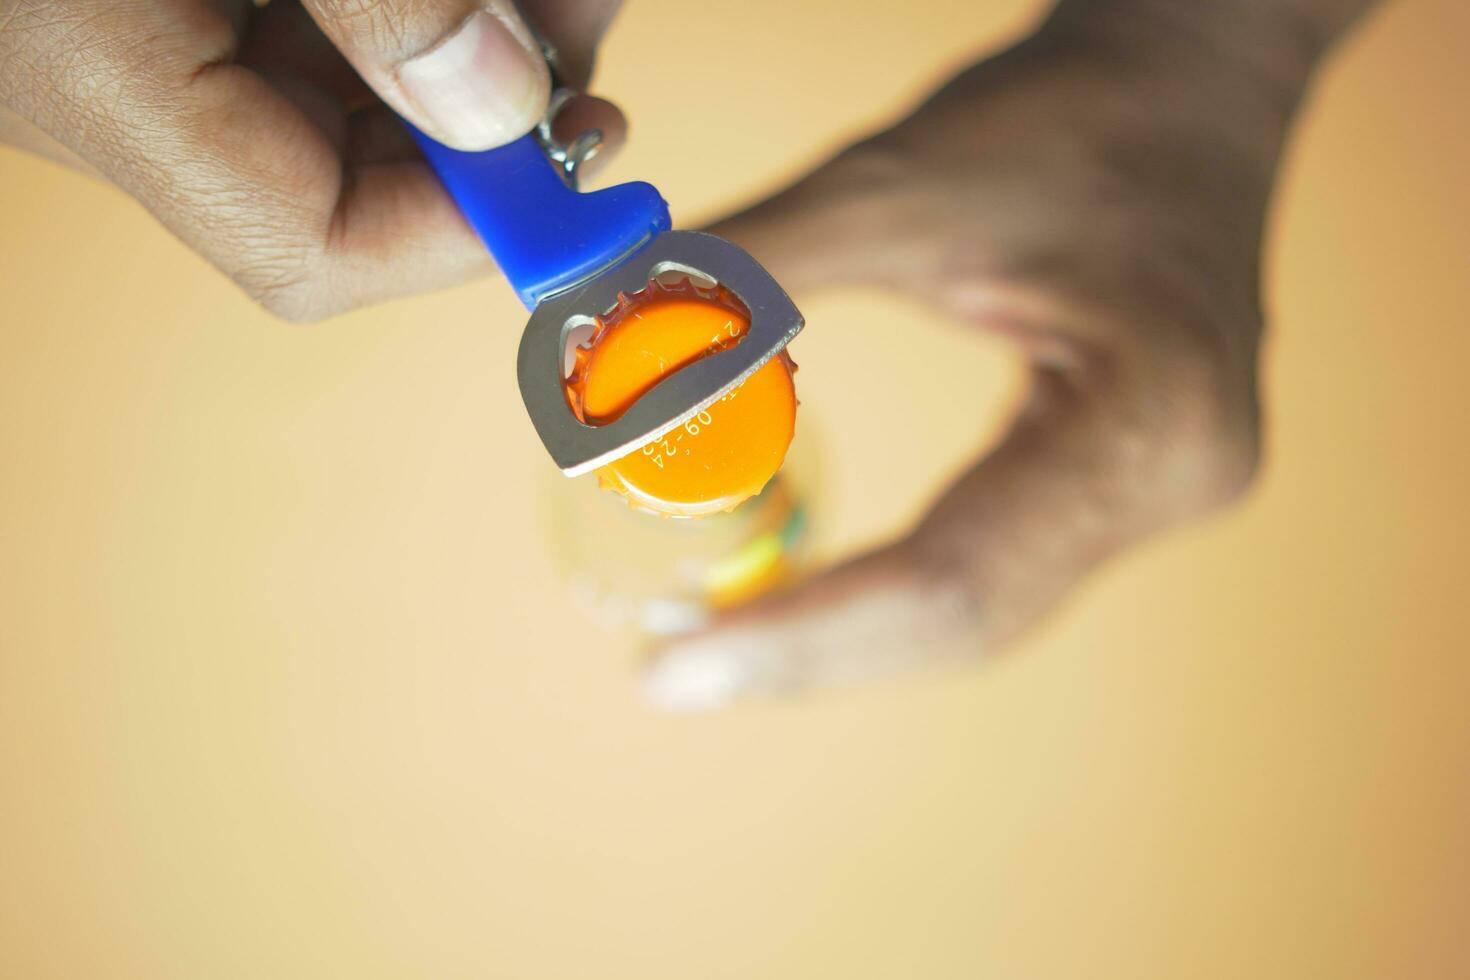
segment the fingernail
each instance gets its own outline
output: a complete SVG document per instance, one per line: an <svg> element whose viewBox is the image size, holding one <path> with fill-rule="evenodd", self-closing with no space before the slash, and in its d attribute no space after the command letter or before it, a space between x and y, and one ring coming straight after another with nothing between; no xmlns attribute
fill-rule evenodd
<svg viewBox="0 0 1470 980"><path fill-rule="evenodd" d="M480 10L470 15L441 43L401 65L398 78L406 96L424 114L440 139L460 149L477 150L505 144L527 132L544 114L549 83L544 59L514 34L508 25L488 11Z"/></svg>
<svg viewBox="0 0 1470 980"><path fill-rule="evenodd" d="M739 659L716 649L694 647L667 655L655 664L645 676L643 684L644 697L655 707L673 711L698 711L711 710L730 704L744 685L744 670Z"/></svg>

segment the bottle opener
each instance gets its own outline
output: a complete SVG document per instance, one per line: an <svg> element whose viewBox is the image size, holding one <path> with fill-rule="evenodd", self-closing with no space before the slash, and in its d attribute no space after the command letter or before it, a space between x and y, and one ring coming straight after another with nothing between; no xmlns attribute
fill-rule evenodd
<svg viewBox="0 0 1470 980"><path fill-rule="evenodd" d="M600 144L601 133L592 129L563 144L552 136L552 121L572 93L557 87L541 125L516 141L488 151L466 152L443 146L410 126L422 152L531 314L519 345L517 375L522 398L533 425L556 465L568 476L579 476L633 451L689 420L728 393L784 348L803 327L803 317L781 287L748 253L721 238L701 232L672 230L668 207L656 188L646 182L630 182L587 193L577 191L578 170ZM750 329L737 345L687 365L650 389L616 420L604 425L588 425L575 417L564 392L564 362L569 335L614 308L620 293L634 293L658 277L682 273L729 289L750 313Z"/></svg>

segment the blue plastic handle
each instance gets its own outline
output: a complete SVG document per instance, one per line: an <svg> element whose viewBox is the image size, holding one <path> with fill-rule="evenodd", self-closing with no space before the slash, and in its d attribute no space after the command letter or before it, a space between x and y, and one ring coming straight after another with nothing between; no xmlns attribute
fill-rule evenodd
<svg viewBox="0 0 1470 980"><path fill-rule="evenodd" d="M584 194L570 188L533 133L502 147L480 152L464 152L442 145L409 126L427 159L528 309L533 309L549 294L587 278L615 263L671 226L667 204L653 185L635 181Z"/></svg>

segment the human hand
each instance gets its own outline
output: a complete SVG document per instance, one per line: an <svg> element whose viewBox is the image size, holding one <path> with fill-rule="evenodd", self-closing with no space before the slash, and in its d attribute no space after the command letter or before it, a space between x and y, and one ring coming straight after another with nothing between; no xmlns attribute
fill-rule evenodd
<svg viewBox="0 0 1470 980"><path fill-rule="evenodd" d="M1232 5L1077 2L1063 3L1033 38L959 75L901 125L848 149L785 191L712 229L748 248L792 291L845 283L877 284L912 293L962 325L1011 340L1030 366L1030 393L1003 443L946 491L919 524L891 545L837 566L789 593L759 601L660 651L647 669L646 693L664 708L708 708L749 696L799 692L998 651L1055 605L1091 568L1160 530L1208 513L1237 498L1252 480L1260 450L1256 366L1262 323L1259 301L1260 241L1277 158L1315 59L1349 19L1342 3L1312 11L1243 0Z"/></svg>
<svg viewBox="0 0 1470 980"><path fill-rule="evenodd" d="M437 139L464 150L485 149L520 137L539 121L548 103L550 79L531 26L555 48L566 83L581 90L589 79L595 46L620 0L531 0L521 5L529 26L510 0L278 0L259 7L246 0L0 0L0 142L30 149L100 175L136 198L168 227L274 313L291 320L310 321L375 301L445 286L492 270L491 259L416 151L395 111ZM580 96L557 116L559 130L603 129L605 155L622 141L624 118L609 102Z"/></svg>

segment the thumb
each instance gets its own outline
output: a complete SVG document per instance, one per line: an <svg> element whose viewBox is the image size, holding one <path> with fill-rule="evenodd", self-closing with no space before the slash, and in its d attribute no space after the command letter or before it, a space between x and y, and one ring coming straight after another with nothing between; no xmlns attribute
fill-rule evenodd
<svg viewBox="0 0 1470 980"><path fill-rule="evenodd" d="M461 150L482 150L505 144L523 135L541 120L549 100L550 74L538 42L510 0L384 0L367 4L354 0L304 0L314 19L362 77L393 109L431 137Z"/></svg>

